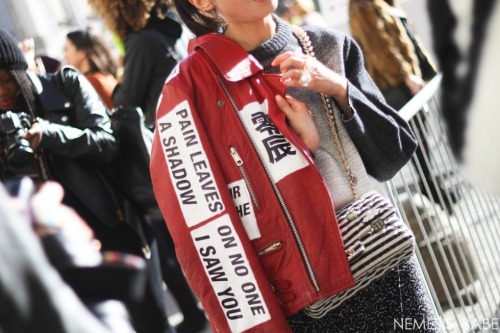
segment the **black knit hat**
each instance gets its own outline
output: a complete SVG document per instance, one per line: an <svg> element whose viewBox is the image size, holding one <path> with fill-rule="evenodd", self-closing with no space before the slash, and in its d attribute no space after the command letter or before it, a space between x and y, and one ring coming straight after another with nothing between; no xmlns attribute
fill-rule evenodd
<svg viewBox="0 0 500 333"><path fill-rule="evenodd" d="M27 70L28 66L24 56L15 39L11 34L4 29L0 28L0 69L11 70Z"/></svg>

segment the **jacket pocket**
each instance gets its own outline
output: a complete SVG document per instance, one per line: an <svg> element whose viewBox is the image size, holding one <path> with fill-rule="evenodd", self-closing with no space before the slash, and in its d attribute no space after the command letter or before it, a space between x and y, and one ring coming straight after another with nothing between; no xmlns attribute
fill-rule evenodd
<svg viewBox="0 0 500 333"><path fill-rule="evenodd" d="M283 241L274 241L274 242L258 251L257 250L257 255L260 256L269 254L273 253L281 248L283 244Z"/></svg>

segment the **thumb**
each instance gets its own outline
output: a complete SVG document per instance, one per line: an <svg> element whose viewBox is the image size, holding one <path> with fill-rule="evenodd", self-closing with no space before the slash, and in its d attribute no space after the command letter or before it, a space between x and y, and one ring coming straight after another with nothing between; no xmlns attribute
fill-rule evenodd
<svg viewBox="0 0 500 333"><path fill-rule="evenodd" d="M299 111L300 104L299 104L300 102L295 99L291 97L286 97L286 100L288 104L289 105L291 110L295 111Z"/></svg>
<svg viewBox="0 0 500 333"><path fill-rule="evenodd" d="M286 99L279 95L276 95L275 98L277 104L281 111L287 115L288 114L293 111L292 110L292 109L287 99Z"/></svg>
<svg viewBox="0 0 500 333"><path fill-rule="evenodd" d="M33 127L32 127L26 132L27 138L30 138L36 135L37 131L37 129Z"/></svg>
<svg viewBox="0 0 500 333"><path fill-rule="evenodd" d="M32 134L30 131L31 130L28 130L23 133L21 135L22 138L30 140L28 139L31 138Z"/></svg>

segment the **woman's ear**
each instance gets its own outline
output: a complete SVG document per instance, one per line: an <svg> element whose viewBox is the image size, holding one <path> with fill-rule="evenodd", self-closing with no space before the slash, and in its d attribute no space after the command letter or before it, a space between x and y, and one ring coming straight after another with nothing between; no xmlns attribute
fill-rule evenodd
<svg viewBox="0 0 500 333"><path fill-rule="evenodd" d="M198 9L204 11L210 11L214 9L215 7L210 0L189 0L190 3Z"/></svg>

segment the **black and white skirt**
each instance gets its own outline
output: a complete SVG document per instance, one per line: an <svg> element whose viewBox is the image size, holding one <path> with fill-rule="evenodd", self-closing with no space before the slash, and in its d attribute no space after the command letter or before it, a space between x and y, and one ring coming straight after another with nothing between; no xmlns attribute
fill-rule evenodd
<svg viewBox="0 0 500 333"><path fill-rule="evenodd" d="M401 332L412 332L443 333L440 321L434 309L431 298L429 298L415 255L406 262L397 267L380 279L376 281L339 307L330 311L321 318L313 318L302 311L290 317L288 321L295 333L361 333L374 332L378 333Z"/></svg>

